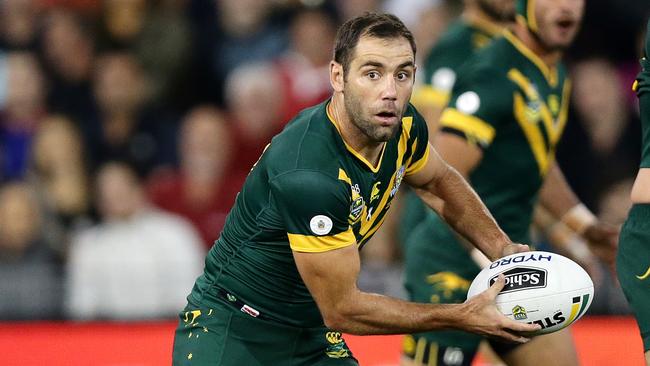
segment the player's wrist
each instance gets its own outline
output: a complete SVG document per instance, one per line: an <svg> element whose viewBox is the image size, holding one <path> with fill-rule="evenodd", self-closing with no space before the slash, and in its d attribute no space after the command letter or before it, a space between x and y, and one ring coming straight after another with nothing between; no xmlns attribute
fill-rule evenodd
<svg viewBox="0 0 650 366"><path fill-rule="evenodd" d="M562 223L579 235L583 235L587 229L591 226L596 224L598 220L594 214L583 204L579 203L567 211L562 217L560 221Z"/></svg>

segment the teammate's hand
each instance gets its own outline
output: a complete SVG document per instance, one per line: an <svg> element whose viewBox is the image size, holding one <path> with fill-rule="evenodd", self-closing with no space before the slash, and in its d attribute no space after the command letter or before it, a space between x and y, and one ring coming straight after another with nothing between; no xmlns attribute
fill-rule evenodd
<svg viewBox="0 0 650 366"><path fill-rule="evenodd" d="M505 277L501 274L492 286L478 295L467 300L462 306L462 318L465 324L461 324L460 328L465 331L503 340L516 343L527 343L530 339L522 334L539 330L541 327L536 324L529 324L517 322L506 317L498 310L495 304L495 298L505 285Z"/></svg>
<svg viewBox="0 0 650 366"><path fill-rule="evenodd" d="M582 236L587 242L591 251L608 265L613 271L616 258L616 253L618 246L619 229L611 225L598 221L597 222L589 226L582 235Z"/></svg>
<svg viewBox="0 0 650 366"><path fill-rule="evenodd" d="M526 252L530 251L530 247L528 245L524 244L515 243L511 243L504 246L502 251L501 256L502 257L513 254L519 253Z"/></svg>

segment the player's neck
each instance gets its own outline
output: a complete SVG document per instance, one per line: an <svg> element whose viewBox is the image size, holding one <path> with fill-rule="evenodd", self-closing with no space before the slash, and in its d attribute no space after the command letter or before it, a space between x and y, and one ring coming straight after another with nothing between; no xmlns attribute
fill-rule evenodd
<svg viewBox="0 0 650 366"><path fill-rule="evenodd" d="M513 26L513 31L517 38L546 64L550 68L554 68L560 60L562 56L562 52L558 50L551 50L545 47L544 45L529 29L518 23Z"/></svg>
<svg viewBox="0 0 650 366"><path fill-rule="evenodd" d="M327 106L328 110L328 114L332 117L342 138L347 145L366 160L373 166L376 166L380 157L385 142L377 142L372 140L355 125L346 111L342 93L334 93L332 100Z"/></svg>
<svg viewBox="0 0 650 366"><path fill-rule="evenodd" d="M466 6L462 14L462 17L464 21L475 26L477 26L492 34L495 34L501 31L511 24L510 22L504 22L494 18L482 10L476 5L471 6Z"/></svg>

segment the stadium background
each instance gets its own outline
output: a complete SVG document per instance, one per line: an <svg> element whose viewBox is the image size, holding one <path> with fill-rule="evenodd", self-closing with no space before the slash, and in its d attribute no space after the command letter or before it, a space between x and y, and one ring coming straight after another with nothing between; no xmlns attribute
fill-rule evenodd
<svg viewBox="0 0 650 366"><path fill-rule="evenodd" d="M367 10L390 11L400 16L416 35L420 60L462 8L460 0L104 0L1 0L0 5L0 344L5 351L3 364L86 364L96 354L96 364L150 365L170 357L173 320L202 265L203 256L218 233L243 179L267 142L298 111L329 96L328 64L336 28L343 20ZM587 0L584 26L566 59L575 82L571 118L557 157L579 197L607 222L622 224L630 204L628 196L640 154L640 128L637 101L630 87L638 69L643 27L650 12L648 0ZM618 284L603 267L593 272L597 290L588 318L575 326L582 359L595 365L633 365L619 357L641 353L640 339ZM361 288L402 297L399 245L395 245L396 228L389 225L365 249ZM352 347L362 353L362 364L395 364L399 347L398 337L353 338ZM587 348L604 352L601 358L585 359ZM535 244L544 248L544 237ZM78 358L62 358L70 352ZM139 340L132 346L124 340Z"/></svg>

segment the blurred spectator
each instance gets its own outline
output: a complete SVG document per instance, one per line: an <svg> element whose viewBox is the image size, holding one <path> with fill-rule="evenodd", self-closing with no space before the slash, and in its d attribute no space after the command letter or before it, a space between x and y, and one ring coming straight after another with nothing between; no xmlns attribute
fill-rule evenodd
<svg viewBox="0 0 650 366"><path fill-rule="evenodd" d="M341 18L343 22L356 16L358 16L368 11L373 12L377 12L381 11L381 5L382 5L380 0L336 0L336 5L340 12Z"/></svg>
<svg viewBox="0 0 650 366"><path fill-rule="evenodd" d="M70 317L80 319L135 319L172 318L182 307L189 289L202 267L203 252L200 238L190 223L180 217L160 211L149 206L135 172L123 163L108 163L99 170L97 178L97 204L103 223L80 232L72 242L69 255L66 309Z"/></svg>
<svg viewBox="0 0 650 366"><path fill-rule="evenodd" d="M237 174L232 170L233 146L231 128L222 112L212 107L202 106L194 109L186 116L180 131L180 167L176 172L167 171L153 175L149 182L149 194L153 203L164 209L181 215L192 221L200 233L206 248L210 248L220 233L226 217L245 178L245 174Z"/></svg>
<svg viewBox="0 0 650 366"><path fill-rule="evenodd" d="M41 203L41 210L45 219L48 235L58 242L62 249L67 240L64 235L67 230L72 230L87 222L91 204L88 179L81 138L71 121L61 116L52 116L44 119L34 138L31 155L31 165L28 176L29 183L35 188Z"/></svg>
<svg viewBox="0 0 650 366"><path fill-rule="evenodd" d="M0 294L0 320L17 320L56 319L61 317L62 305L62 265L58 256L43 240L38 205L34 196L24 183L10 183L0 187Z"/></svg>
<svg viewBox="0 0 650 366"><path fill-rule="evenodd" d="M26 171L28 160L28 154L32 138L38 126L40 119L46 114L45 97L45 86L41 69L35 57L31 52L10 52L6 59L7 85L7 93L4 107L0 115L0 149L2 153L0 164L0 179L11 179L22 178Z"/></svg>
<svg viewBox="0 0 650 366"><path fill-rule="evenodd" d="M194 74L194 88L198 87L199 100L203 102L212 102L223 103L223 89L226 78L234 69L243 63L267 61L277 58L287 47L288 43L287 32L287 25L280 22L275 22L272 16L273 8L273 2L265 0L221 0L215 2L216 17L214 19L206 18L204 23L196 24L201 27L195 30L196 40L196 52Z"/></svg>
<svg viewBox="0 0 650 366"><path fill-rule="evenodd" d="M258 63L256 64L247 64L236 69L230 74L226 84L226 95L227 105L235 124L235 142L237 162L238 166L233 169L236 174L247 173L275 134L280 131L287 121L283 117L284 93L277 89L281 82L277 70L269 63Z"/></svg>
<svg viewBox="0 0 650 366"><path fill-rule="evenodd" d="M94 58L94 42L90 26L82 19L80 15L64 9L56 9L49 12L45 19L42 37L42 52L45 63L45 70L49 78L48 106L51 112L64 114L71 117L77 123L90 119L93 114L93 102L91 81Z"/></svg>
<svg viewBox="0 0 650 366"><path fill-rule="evenodd" d="M283 118L286 122L303 109L318 103L328 98L332 93L329 77L329 64L333 54L333 49L322 45L333 45L336 31L336 20L330 14L323 10L311 9L303 9L296 14L292 21L290 29L290 36L291 44L289 50L277 61L285 95Z"/></svg>
<svg viewBox="0 0 650 366"><path fill-rule="evenodd" d="M147 174L154 168L161 165L171 165L175 158L175 137L176 129L174 117L168 113L150 108L147 104L148 98L147 82L140 66L131 54L124 52L105 54L99 58L94 79L94 93L98 109L98 113L93 120L85 121L82 128L93 166L95 166L112 159L127 161L135 166L141 175Z"/></svg>
<svg viewBox="0 0 650 366"><path fill-rule="evenodd" d="M34 50L37 39L37 32L39 28L38 6L36 0L2 0L0 3L0 49L5 50Z"/></svg>
<svg viewBox="0 0 650 366"><path fill-rule="evenodd" d="M102 51L117 50L125 50L133 46L138 36L144 27L146 17L148 8L147 4L147 0L102 0L101 21L99 39L99 46Z"/></svg>

